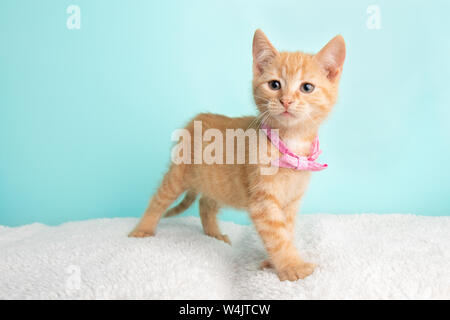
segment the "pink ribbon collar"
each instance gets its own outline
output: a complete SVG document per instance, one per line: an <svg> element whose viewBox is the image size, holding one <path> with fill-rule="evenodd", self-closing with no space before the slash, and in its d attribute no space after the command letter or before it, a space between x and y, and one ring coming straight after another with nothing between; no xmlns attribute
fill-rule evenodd
<svg viewBox="0 0 450 320"><path fill-rule="evenodd" d="M267 136L270 141L276 146L282 155L280 158L272 162L272 165L284 168L289 168L297 170L310 171L319 171L324 169L329 166L326 164L321 164L314 161L318 158L322 151L319 148L319 140L317 136L311 146L310 153L308 157L304 156L299 156L290 151L286 145L272 129L264 123L261 127Z"/></svg>

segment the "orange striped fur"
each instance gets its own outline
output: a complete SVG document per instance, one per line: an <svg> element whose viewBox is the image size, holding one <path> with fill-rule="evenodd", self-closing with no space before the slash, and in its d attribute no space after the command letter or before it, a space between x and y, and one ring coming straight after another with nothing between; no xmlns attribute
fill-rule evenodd
<svg viewBox="0 0 450 320"><path fill-rule="evenodd" d="M200 215L205 234L223 241L230 243L229 238L221 233L217 223L217 217L220 207L227 206L248 211L269 255L268 259L260 264L263 268L274 267L280 279L293 281L310 275L314 269L314 265L302 260L294 244L294 233L295 219L301 199L307 187L311 172L280 168L275 175L262 175L260 171L263 164L204 164L172 164L138 225L129 235L133 237L144 237L154 235L158 222L172 203L186 191L186 195L179 205L167 211L166 216L172 216L182 212L190 206L198 195L200 195ZM256 30L253 42L253 89L254 99L259 113L257 117L230 118L225 116L213 114L199 114L185 127L194 137L193 120L202 121L203 129L214 128L225 134L226 129L238 129L259 128L263 122L280 131L280 136L288 145L291 150L300 155L308 155L311 143L318 132L318 128L336 102L339 82L345 56L345 45L342 36L335 37L318 53L314 55L300 52L278 52L272 45L262 31ZM314 85L314 91L307 93L299 89L306 82ZM281 88L276 90L271 89L269 83L274 80L279 81ZM279 156L278 152L271 153L269 147L267 156L274 160ZM246 140L245 151L248 160L248 140ZM270 146L270 141L263 142ZM289 115L283 114L287 110ZM204 147L209 143L204 142Z"/></svg>

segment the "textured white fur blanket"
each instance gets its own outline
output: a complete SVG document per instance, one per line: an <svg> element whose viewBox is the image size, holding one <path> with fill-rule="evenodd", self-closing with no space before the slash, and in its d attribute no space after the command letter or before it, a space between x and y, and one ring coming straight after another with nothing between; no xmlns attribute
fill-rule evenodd
<svg viewBox="0 0 450 320"><path fill-rule="evenodd" d="M320 265L310 277L296 282L280 282L272 270L258 270L259 263L267 256L252 226L242 226L227 222L221 222L223 232L230 236L233 246L203 235L198 217L162 219L156 237L139 239L127 238L127 234L138 221L134 218L101 219L66 223L56 227L34 224L16 228L0 227L0 298L5 299L136 299L379 299L450 299L450 217L428 217L396 214L392 215L300 215L296 232L297 245L304 259Z"/></svg>

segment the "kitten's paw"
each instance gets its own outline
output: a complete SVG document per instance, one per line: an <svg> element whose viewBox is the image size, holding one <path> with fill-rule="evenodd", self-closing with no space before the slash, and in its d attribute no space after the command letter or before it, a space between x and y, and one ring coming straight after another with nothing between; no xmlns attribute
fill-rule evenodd
<svg viewBox="0 0 450 320"><path fill-rule="evenodd" d="M270 268L274 268L274 267L270 259L265 259L267 260L262 261L260 265L260 269L262 270L263 269Z"/></svg>
<svg viewBox="0 0 450 320"><path fill-rule="evenodd" d="M154 236L154 232L145 231L137 229L136 229L129 233L128 237L142 238L147 237Z"/></svg>
<svg viewBox="0 0 450 320"><path fill-rule="evenodd" d="M291 281L295 281L299 279L303 279L312 274L316 266L317 265L310 263L303 262L287 267L286 267L278 272L279 279L282 281L288 280Z"/></svg>
<svg viewBox="0 0 450 320"><path fill-rule="evenodd" d="M231 242L228 236L226 235L218 235L220 236L216 237L218 239L224 241L224 242L229 244L230 246L231 244Z"/></svg>
<svg viewBox="0 0 450 320"><path fill-rule="evenodd" d="M211 237L215 238L229 244L230 246L231 244L231 242L228 236L226 235L221 234L217 235L211 235Z"/></svg>

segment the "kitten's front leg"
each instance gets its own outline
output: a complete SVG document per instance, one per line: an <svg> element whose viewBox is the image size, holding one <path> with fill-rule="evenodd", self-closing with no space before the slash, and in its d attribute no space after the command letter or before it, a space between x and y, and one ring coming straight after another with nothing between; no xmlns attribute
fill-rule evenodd
<svg viewBox="0 0 450 320"><path fill-rule="evenodd" d="M295 197L287 206L283 208L284 217L287 231L290 238L294 241L296 236L294 235L295 229L296 218L300 203L303 193ZM270 268L275 268L272 262L269 258L261 262L260 267L261 269Z"/></svg>
<svg viewBox="0 0 450 320"><path fill-rule="evenodd" d="M262 239L280 279L293 281L304 278L311 274L314 270L314 265L303 261L294 245L292 234L292 228L286 224L287 222L279 202L275 196L266 192L260 191L254 194L251 199L250 211L250 215L258 232Z"/></svg>

